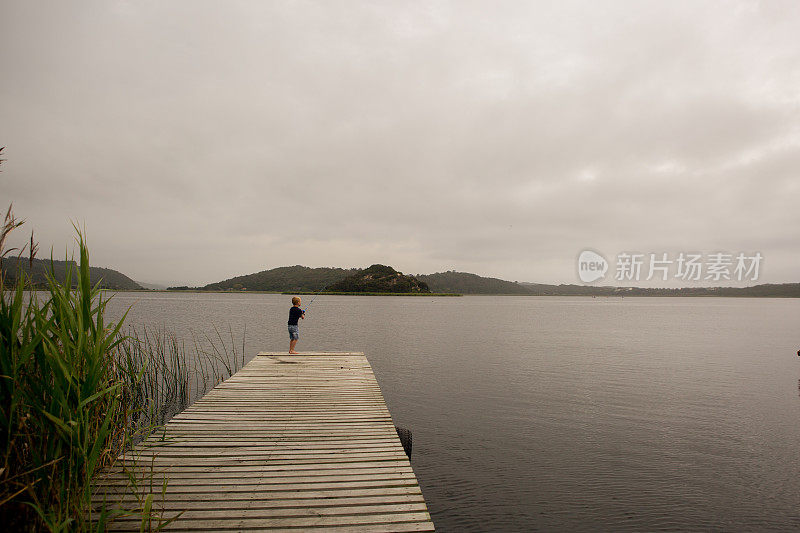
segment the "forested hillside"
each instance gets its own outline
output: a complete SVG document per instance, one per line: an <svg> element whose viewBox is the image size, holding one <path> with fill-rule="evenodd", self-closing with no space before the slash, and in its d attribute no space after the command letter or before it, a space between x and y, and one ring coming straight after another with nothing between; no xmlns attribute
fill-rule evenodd
<svg viewBox="0 0 800 533"><path fill-rule="evenodd" d="M424 275L416 275L417 279L424 281L433 292L442 292L466 294L531 294L530 290L521 284L494 278L483 277L470 273L451 271Z"/></svg>
<svg viewBox="0 0 800 533"><path fill-rule="evenodd" d="M51 261L47 259L34 259L32 265L27 257L19 258L13 256L2 258L2 268L5 279L13 283L17 277L20 270L24 271L29 275L36 286L43 286L47 283L45 273L51 269ZM101 288L119 290L139 290L143 288L132 279L118 271L112 269L99 267L90 267L89 271L92 284L100 282ZM66 261L53 260L52 266L56 279L63 283L68 262ZM73 267L75 278L77 274L77 266L74 261L70 261Z"/></svg>
<svg viewBox="0 0 800 533"><path fill-rule="evenodd" d="M286 291L309 292L316 292L358 271L357 269L328 268L329 267L313 268L298 265L294 266L280 267L252 274L239 276L204 286L202 290L241 290L281 292Z"/></svg>
<svg viewBox="0 0 800 533"><path fill-rule="evenodd" d="M352 274L328 287L327 292L366 292L389 293L430 293L428 285L412 276L405 275L388 266L376 264Z"/></svg>

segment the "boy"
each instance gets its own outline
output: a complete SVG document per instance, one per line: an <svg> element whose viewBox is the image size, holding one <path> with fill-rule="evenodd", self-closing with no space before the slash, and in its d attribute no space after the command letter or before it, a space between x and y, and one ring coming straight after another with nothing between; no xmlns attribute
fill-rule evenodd
<svg viewBox="0 0 800 533"><path fill-rule="evenodd" d="M293 306L290 308L289 313L288 328L290 340L289 354L297 354L295 347L299 339L299 330L298 319L304 319L304 312L300 307L301 301L301 297L293 297L292 302Z"/></svg>

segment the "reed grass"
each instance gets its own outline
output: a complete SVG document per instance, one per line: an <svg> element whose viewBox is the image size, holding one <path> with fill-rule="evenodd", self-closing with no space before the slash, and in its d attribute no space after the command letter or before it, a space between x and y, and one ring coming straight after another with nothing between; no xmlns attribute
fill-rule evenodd
<svg viewBox="0 0 800 533"><path fill-rule="evenodd" d="M166 485L155 487L129 474L131 491L137 495L136 505L123 505L119 502L92 503L98 473L114 465L121 453L152 434L171 416L186 407L192 399L240 368L232 331L229 346L220 333L194 342L194 354L187 353L184 343L176 335L165 330L123 328L127 313L117 322L106 321L106 306L109 301L89 279L89 254L82 232L76 228L80 260L76 269L69 262L63 283L50 272L46 291L31 291L30 280L21 272L12 286L7 286L0 270L0 487L0 523L6 531L103 531L112 520L123 515L141 517L141 531L160 530L177 517L164 516L153 507L154 496L166 490ZM9 251L2 250L8 235L21 224L8 209L0 235L0 263ZM36 253L32 238L29 252ZM244 364L244 348L240 360Z"/></svg>

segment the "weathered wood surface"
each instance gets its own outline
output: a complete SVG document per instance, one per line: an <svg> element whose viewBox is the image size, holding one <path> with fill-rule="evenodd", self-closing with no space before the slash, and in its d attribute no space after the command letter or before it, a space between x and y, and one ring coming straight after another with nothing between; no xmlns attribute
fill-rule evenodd
<svg viewBox="0 0 800 533"><path fill-rule="evenodd" d="M166 526L166 530L254 530L397 531L433 531L433 525L411 465L403 449L369 363L362 352L293 354L261 352L245 367L167 424L165 433L154 436L121 458L120 466L104 475L95 501L110 500L134 503L153 493L155 515L166 520L182 512L176 520ZM110 529L139 531L140 521L132 517L115 520ZM137 480L138 489L130 487L130 474Z"/></svg>

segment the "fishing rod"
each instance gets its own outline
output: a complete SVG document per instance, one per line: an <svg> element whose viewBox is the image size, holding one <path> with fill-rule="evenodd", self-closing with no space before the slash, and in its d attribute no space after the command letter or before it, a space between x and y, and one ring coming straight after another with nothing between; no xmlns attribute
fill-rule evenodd
<svg viewBox="0 0 800 533"><path fill-rule="evenodd" d="M318 292L314 295L308 305L303 311L305 313L310 307L313 303L317 296L323 292L330 284L324 287Z"/></svg>

